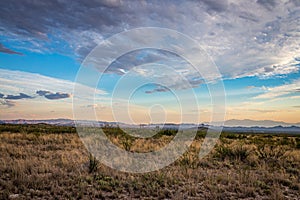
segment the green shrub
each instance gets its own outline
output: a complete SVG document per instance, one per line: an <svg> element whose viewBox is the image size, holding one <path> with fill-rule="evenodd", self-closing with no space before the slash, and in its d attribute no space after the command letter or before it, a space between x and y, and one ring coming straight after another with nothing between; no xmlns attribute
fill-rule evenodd
<svg viewBox="0 0 300 200"><path fill-rule="evenodd" d="M272 145L271 146L263 145L259 145L256 151L257 157L258 155L259 160L264 160L262 161L266 162L271 165L274 166L278 165L278 161L284 156L285 152L284 148L280 147L276 147Z"/></svg>
<svg viewBox="0 0 300 200"><path fill-rule="evenodd" d="M157 138L156 139L161 137L164 136L175 136L177 134L178 130L176 129L162 129L158 131L157 134L154 135L153 138Z"/></svg>
<svg viewBox="0 0 300 200"><path fill-rule="evenodd" d="M123 147L126 151L130 151L131 149L132 143L133 145L133 140L129 137L123 137L122 140L121 138Z"/></svg>
<svg viewBox="0 0 300 200"><path fill-rule="evenodd" d="M228 139L243 139L248 137L245 135L240 134L236 133L224 133L220 136Z"/></svg>
<svg viewBox="0 0 300 200"><path fill-rule="evenodd" d="M45 124L21 124L23 125L17 124L1 124L0 127L0 133L6 132L15 133L29 134L34 133L44 134L57 133L77 133L75 127L64 126L60 126Z"/></svg>

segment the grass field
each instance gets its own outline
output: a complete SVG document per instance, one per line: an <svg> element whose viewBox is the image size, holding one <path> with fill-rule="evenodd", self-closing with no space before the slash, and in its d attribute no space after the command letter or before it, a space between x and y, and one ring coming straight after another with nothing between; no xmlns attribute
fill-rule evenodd
<svg viewBox="0 0 300 200"><path fill-rule="evenodd" d="M245 134L237 134L223 133L218 143L210 154L200 161L197 156L205 134L204 130L199 132L189 151L171 165L161 170L149 173L139 174L124 173L108 168L97 161L87 151L76 133L76 129L71 127L59 127L40 124L42 125L0 125L0 199L127 199L244 199L300 199L300 136ZM160 148L169 142L174 133L170 131L161 131L157 136L150 139L136 139L126 136L118 128L105 128L105 133L114 143L127 150L134 151L150 151Z"/></svg>

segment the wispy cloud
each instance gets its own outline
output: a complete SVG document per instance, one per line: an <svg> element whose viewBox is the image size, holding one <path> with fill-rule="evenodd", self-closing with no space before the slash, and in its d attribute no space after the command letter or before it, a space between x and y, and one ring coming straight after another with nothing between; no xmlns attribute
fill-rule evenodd
<svg viewBox="0 0 300 200"><path fill-rule="evenodd" d="M251 86L247 86L246 89L250 90L256 88L255 86L249 85Z"/></svg>
<svg viewBox="0 0 300 200"><path fill-rule="evenodd" d="M170 91L170 89L165 87L164 87L159 86L155 88L152 90L148 90L144 92L147 94L151 94L157 92L166 92Z"/></svg>
<svg viewBox="0 0 300 200"><path fill-rule="evenodd" d="M280 97L286 95L294 94L296 95L300 95L296 92L299 91L300 85L300 79L298 79L291 83L282 85L280 86L273 87L269 87L265 88L265 92L264 93L259 95L253 98L256 99L270 99Z"/></svg>
<svg viewBox="0 0 300 200"><path fill-rule="evenodd" d="M22 93L32 97L37 94L39 95L43 94L43 96L48 94L53 97L57 94L64 96L69 96L72 94L75 83L71 81L45 76L38 74L25 72L0 69L0 86L1 84L0 93L3 94L10 94L9 98L15 98L12 96L18 96ZM103 95L107 93L102 90L91 88L88 86L82 85L81 87L85 90L90 90L94 92L98 95ZM54 93L49 91L57 91ZM37 90L40 93L36 93ZM25 95L20 95L24 97Z"/></svg>
<svg viewBox="0 0 300 200"><path fill-rule="evenodd" d="M11 54L24 55L22 53L14 51L6 47L2 44L0 42L0 52L2 53Z"/></svg>

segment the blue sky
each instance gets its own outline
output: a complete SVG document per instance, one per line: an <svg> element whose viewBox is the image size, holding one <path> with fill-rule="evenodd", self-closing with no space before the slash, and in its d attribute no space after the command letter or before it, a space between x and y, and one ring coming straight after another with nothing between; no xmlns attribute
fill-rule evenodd
<svg viewBox="0 0 300 200"><path fill-rule="evenodd" d="M298 0L266 1L262 0L252 1L215 0L189 1L125 1L119 0L87 1L50 1L38 2L29 0L21 1L13 0L8 2L0 1L0 99L1 119L13 119L24 118L28 119L73 118L72 101L74 97L74 83L79 69L92 50L112 36L133 29L143 27L156 27L169 29L181 32L196 41L217 66L222 78L213 80L223 81L226 95L226 119L275 120L289 122L299 122L300 106L299 102L300 96L300 19L300 4ZM202 121L210 121L213 111L208 89L213 82L206 83L192 71L188 63L181 57L172 53L153 49L145 49L126 53L112 63L102 77L97 88L93 88L93 83L87 77L85 90L95 92L95 99L92 101L83 95L79 97L84 120L89 117L84 115L86 109L94 109L99 120L116 121L120 120L129 123L149 123L160 120L150 117L164 115L167 122L180 122L180 109L176 95L184 97L182 101L185 115L190 115L183 122L198 122L196 118L199 114ZM146 80L160 80L164 87L158 84L146 84L136 89L129 99L127 94L131 84L145 81ZM191 85L187 86L171 73L182 73ZM197 107L190 102L191 91L196 94ZM147 36L137 37L133 39L142 42L147 40ZM125 46L132 45L132 41L122 39ZM128 118L128 105L131 109L130 116L133 121ZM163 111L157 107L164 107L164 113L154 113ZM118 113L118 120L112 113Z"/></svg>

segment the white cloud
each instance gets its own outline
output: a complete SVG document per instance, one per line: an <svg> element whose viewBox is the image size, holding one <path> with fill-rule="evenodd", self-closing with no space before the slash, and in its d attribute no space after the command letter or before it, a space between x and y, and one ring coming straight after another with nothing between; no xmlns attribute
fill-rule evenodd
<svg viewBox="0 0 300 200"><path fill-rule="evenodd" d="M63 93L72 94L73 92L74 82L61 79L55 78L50 77L32 73L17 71L8 70L4 69L0 69L0 83L1 87L0 89L0 93L7 95L17 95L21 93L24 93L28 95L38 97L37 91L42 90L54 92L58 94ZM107 92L97 89L96 88L95 93L99 95L103 95ZM94 89L87 86L81 86L86 90L90 90L94 92Z"/></svg>
<svg viewBox="0 0 300 200"><path fill-rule="evenodd" d="M289 84L287 84L279 86L273 87L269 87L265 88L266 92L255 97L253 98L256 99L271 99L279 97L286 95L292 94L296 94L300 95L299 93L300 89L300 79L297 80Z"/></svg>

